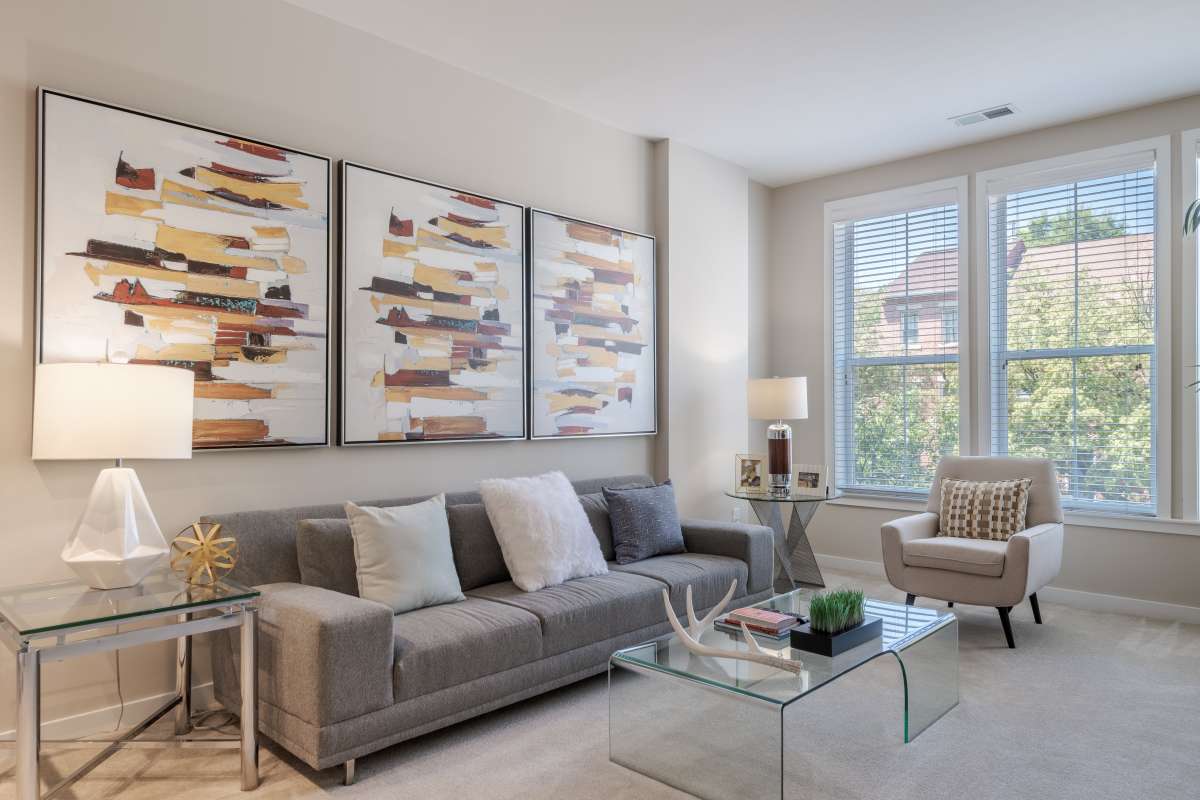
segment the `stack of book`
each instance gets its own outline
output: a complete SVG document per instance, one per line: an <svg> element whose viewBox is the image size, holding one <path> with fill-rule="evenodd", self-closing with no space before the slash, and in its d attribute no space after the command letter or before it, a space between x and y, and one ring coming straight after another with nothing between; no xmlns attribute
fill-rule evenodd
<svg viewBox="0 0 1200 800"><path fill-rule="evenodd" d="M796 616L760 608L747 607L734 610L715 623L716 627L726 630L740 633L742 623L753 633L774 638L785 638L792 628L801 622Z"/></svg>

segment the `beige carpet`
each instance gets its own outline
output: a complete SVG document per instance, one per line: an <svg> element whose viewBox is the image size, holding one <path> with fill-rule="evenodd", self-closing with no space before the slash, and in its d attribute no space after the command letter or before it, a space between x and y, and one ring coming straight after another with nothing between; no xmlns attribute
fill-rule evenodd
<svg viewBox="0 0 1200 800"><path fill-rule="evenodd" d="M1200 799L1200 627L1089 612L1043 603L1045 625L1035 627L1027 605L1013 613L1018 650L1007 650L994 609L956 608L961 624L961 703L908 746L899 742L895 668L879 661L805 700L802 741L792 740L788 768L788 798L972 798L1117 798ZM359 760L359 783L342 788L337 770L317 774L274 747L263 748L261 788L252 796L239 793L235 753L182 750L122 752L61 796L80 798L344 798L680 798L688 796L607 762L607 685L603 676ZM875 578L840 574L828 579L864 586L874 597L897 598L898 594ZM87 756L76 752L50 755L49 769L63 771ZM12 797L11 755L6 755L0 798Z"/></svg>

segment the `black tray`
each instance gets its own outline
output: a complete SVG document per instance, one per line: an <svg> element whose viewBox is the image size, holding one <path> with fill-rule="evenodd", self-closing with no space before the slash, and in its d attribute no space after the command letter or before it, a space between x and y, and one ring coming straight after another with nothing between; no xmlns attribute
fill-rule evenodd
<svg viewBox="0 0 1200 800"><path fill-rule="evenodd" d="M832 635L825 633L812 631L809 623L794 627L791 631L790 647L826 656L835 656L880 636L882 632L882 618L866 616L860 625Z"/></svg>

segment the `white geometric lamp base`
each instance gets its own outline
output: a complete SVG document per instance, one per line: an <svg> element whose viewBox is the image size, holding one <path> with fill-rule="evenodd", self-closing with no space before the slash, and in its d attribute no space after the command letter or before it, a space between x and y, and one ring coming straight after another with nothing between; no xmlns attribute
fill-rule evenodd
<svg viewBox="0 0 1200 800"><path fill-rule="evenodd" d="M102 470L91 491L87 505L73 533L62 550L61 557L81 579L93 588L108 589L132 586L141 581L170 550L154 517L135 471L129 468L114 467Z"/></svg>

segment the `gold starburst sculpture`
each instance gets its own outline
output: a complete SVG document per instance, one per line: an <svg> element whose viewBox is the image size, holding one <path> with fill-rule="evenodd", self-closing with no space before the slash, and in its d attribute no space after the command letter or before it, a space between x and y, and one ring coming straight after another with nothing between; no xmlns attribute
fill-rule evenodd
<svg viewBox="0 0 1200 800"><path fill-rule="evenodd" d="M208 585L214 584L233 569L237 561L237 544L235 538L220 536L221 524L197 522L180 532L171 543L171 554L170 567L174 571L183 573L184 578L189 584Z"/></svg>

